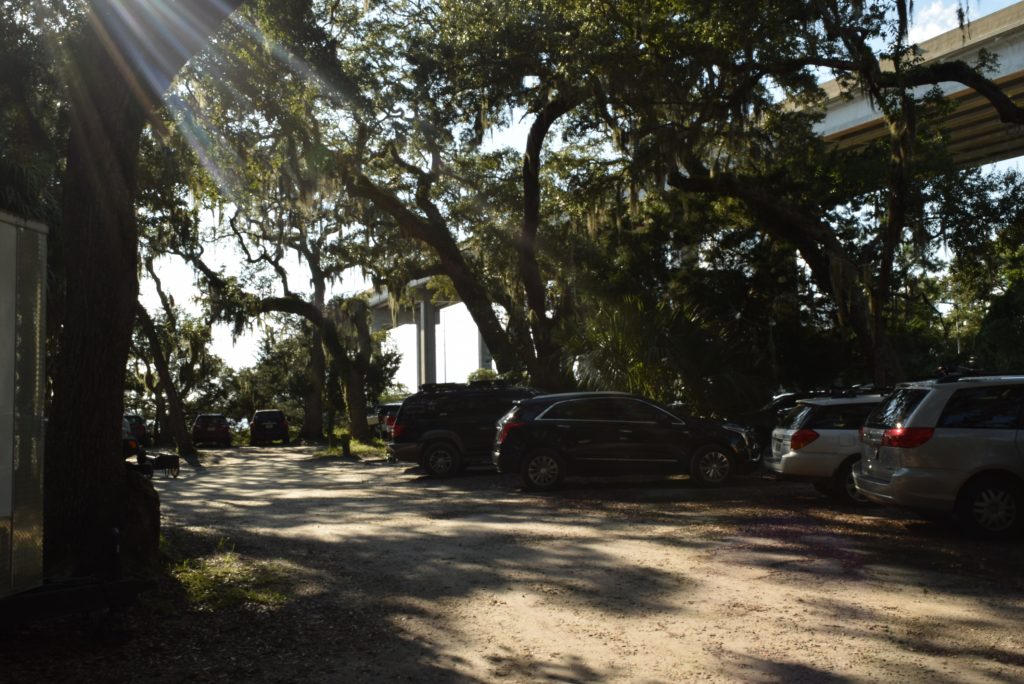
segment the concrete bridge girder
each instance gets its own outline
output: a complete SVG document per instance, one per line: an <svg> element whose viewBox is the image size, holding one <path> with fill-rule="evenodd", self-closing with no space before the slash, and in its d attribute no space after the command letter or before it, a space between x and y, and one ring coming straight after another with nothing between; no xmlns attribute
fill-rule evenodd
<svg viewBox="0 0 1024 684"><path fill-rule="evenodd" d="M998 56L998 72L986 75L1020 106L1024 106L1024 2L1019 2L1004 9L971 22L966 32L956 29L922 42L918 45L925 62L961 60L973 64L982 48ZM995 109L988 100L958 83L940 83L941 92L957 106L944 123L951 140L950 150L959 166L974 166L1009 159L1024 154L1024 127L1007 125L1001 122ZM835 80L821 85L828 96L826 116L816 127L816 131L827 141L835 143L842 149L865 145L888 134L885 120L863 94L846 94ZM932 86L921 86L914 91L914 96L923 96Z"/></svg>

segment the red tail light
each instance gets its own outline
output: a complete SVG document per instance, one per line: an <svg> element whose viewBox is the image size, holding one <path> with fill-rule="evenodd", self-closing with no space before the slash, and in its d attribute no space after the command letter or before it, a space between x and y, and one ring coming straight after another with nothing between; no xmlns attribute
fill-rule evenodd
<svg viewBox="0 0 1024 684"><path fill-rule="evenodd" d="M386 416L385 419L385 423L386 427L390 427L389 428L394 426L396 420L396 416L390 415L392 416Z"/></svg>
<svg viewBox="0 0 1024 684"><path fill-rule="evenodd" d="M794 433L791 438L790 447L792 451L796 451L808 445L816 440L819 436L819 434L813 430L805 428Z"/></svg>
<svg viewBox="0 0 1024 684"><path fill-rule="evenodd" d="M897 427L887 429L883 434L881 441L881 446L889 446L903 448L914 448L926 442L933 436L934 428L913 428Z"/></svg>
<svg viewBox="0 0 1024 684"><path fill-rule="evenodd" d="M526 422L516 422L510 421L503 424L499 433L497 440L497 444L502 444L511 430L524 426Z"/></svg>
<svg viewBox="0 0 1024 684"><path fill-rule="evenodd" d="M389 431L393 439L397 439L403 434L405 430L405 426L395 423L389 426Z"/></svg>

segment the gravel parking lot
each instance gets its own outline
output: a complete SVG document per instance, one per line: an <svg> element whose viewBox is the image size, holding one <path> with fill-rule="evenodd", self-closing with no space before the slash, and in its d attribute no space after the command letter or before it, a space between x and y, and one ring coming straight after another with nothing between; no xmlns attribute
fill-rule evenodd
<svg viewBox="0 0 1024 684"><path fill-rule="evenodd" d="M272 564L283 576L283 603L169 611L150 599L129 615L130 641L99 646L66 623L44 625L7 637L0 653L14 681L78 681L597 682L857 682L861 681L1002 682L1024 680L1024 578L1020 542L971 541L941 521L925 521L878 508L836 509L807 486L746 477L733 487L700 490L687 479L571 482L555 494L526 494L512 481L484 472L435 481L404 465L314 458L309 447L228 450L210 455L203 470L184 467L177 481L155 477L170 542L196 557L232 548L241 563Z"/></svg>

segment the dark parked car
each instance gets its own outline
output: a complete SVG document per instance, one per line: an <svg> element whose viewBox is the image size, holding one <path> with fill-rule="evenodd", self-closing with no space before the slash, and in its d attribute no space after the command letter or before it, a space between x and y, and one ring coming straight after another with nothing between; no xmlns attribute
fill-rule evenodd
<svg viewBox="0 0 1024 684"><path fill-rule="evenodd" d="M289 433L289 425L286 417L281 410L260 410L255 412L250 422L250 444L254 446L268 444L279 440L284 444L289 444L290 440Z"/></svg>
<svg viewBox="0 0 1024 684"><path fill-rule="evenodd" d="M215 444L227 447L231 447L231 436L229 424L226 417L222 414L200 414L194 421L191 432L193 444Z"/></svg>
<svg viewBox="0 0 1024 684"><path fill-rule="evenodd" d="M500 472L520 474L527 489L549 489L558 486L565 476L661 473L685 473L702 485L719 485L725 483L738 471L751 469L757 463L758 451L752 432L746 428L677 414L650 400L634 395L606 392L581 392L538 396L522 402L499 421L493 447L493 461Z"/></svg>
<svg viewBox="0 0 1024 684"><path fill-rule="evenodd" d="M134 414L125 414L124 419L128 421L131 432L141 445L146 446L150 446L151 442L145 421L141 416Z"/></svg>
<svg viewBox="0 0 1024 684"><path fill-rule="evenodd" d="M392 441L388 446L389 456L395 460L417 463L435 477L449 476L472 464L489 464L496 421L510 409L515 402L537 395L538 391L530 388L513 386L495 381L475 381L467 384L459 383L429 384L422 385L419 392L407 398L401 405L392 428Z"/></svg>

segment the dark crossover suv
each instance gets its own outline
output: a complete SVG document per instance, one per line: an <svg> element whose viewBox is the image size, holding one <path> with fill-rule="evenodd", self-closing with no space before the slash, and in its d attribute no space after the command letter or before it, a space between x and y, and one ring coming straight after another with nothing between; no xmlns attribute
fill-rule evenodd
<svg viewBox="0 0 1024 684"><path fill-rule="evenodd" d="M489 463L496 422L518 401L537 395L537 390L491 381L477 381L468 383L423 384L419 391L404 400L397 414L391 430L392 441L388 445L389 456L395 460L417 463L435 477L448 476L471 464Z"/></svg>
<svg viewBox="0 0 1024 684"><path fill-rule="evenodd" d="M556 487L566 476L662 473L685 473L700 484L710 486L724 484L736 471L752 469L757 463L759 453L752 431L747 428L681 415L642 397L628 394L607 392L580 392L538 396L520 403L499 420L491 457L500 472L521 474L525 488L542 490Z"/></svg>
<svg viewBox="0 0 1024 684"><path fill-rule="evenodd" d="M259 410L254 413L250 422L250 445L254 446L268 444L279 439L285 445L290 444L289 425L285 414L279 410Z"/></svg>
<svg viewBox="0 0 1024 684"><path fill-rule="evenodd" d="M216 444L226 447L231 447L231 437L229 425L226 417L222 414L199 414L194 422L191 431L191 437L194 444Z"/></svg>

